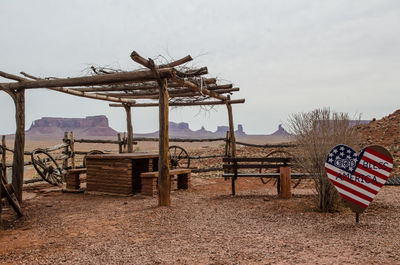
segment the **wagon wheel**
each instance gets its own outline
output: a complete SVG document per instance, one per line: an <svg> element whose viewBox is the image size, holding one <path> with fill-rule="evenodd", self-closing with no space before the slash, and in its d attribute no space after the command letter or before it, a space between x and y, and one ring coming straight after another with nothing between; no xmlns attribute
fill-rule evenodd
<svg viewBox="0 0 400 265"><path fill-rule="evenodd" d="M99 150L92 150L90 151L84 156L83 161L83 167L86 168L86 159L88 155L104 154L104 152Z"/></svg>
<svg viewBox="0 0 400 265"><path fill-rule="evenodd" d="M186 150L179 146L170 146L169 149L170 161L170 165L172 169L181 168L189 168L190 164L190 158Z"/></svg>
<svg viewBox="0 0 400 265"><path fill-rule="evenodd" d="M63 180L63 174L62 170L52 156L42 149L36 149L31 153L31 158L33 165L35 169L42 178L47 182L53 185L57 186L62 184Z"/></svg>
<svg viewBox="0 0 400 265"><path fill-rule="evenodd" d="M266 157L275 158L293 158L293 155L290 153L286 151L281 150L277 150L269 153ZM280 192L280 179L278 176L275 180L274 184L278 183L277 184L277 189L279 195ZM300 184L301 180L302 179L297 179L299 180L292 180L293 186L293 188L295 188ZM272 179L273 178L267 179L269 180L264 180L264 178L261 178L261 181L265 184L269 183ZM260 168L260 173L263 173L269 171L265 169ZM281 163L277 162L272 162L272 164L274 164L277 166ZM278 171L279 173L279 168Z"/></svg>

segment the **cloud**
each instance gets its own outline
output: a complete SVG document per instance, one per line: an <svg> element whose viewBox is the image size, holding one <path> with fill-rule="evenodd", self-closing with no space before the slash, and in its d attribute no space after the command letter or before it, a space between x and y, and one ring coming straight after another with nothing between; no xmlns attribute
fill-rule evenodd
<svg viewBox="0 0 400 265"><path fill-rule="evenodd" d="M84 74L83 70L89 65L115 65L125 69L134 69L137 65L128 57L131 51L136 50L146 57L155 57L160 54L178 58L190 54L196 58L196 66L207 66L211 73L232 82L242 89L234 98L245 97L247 102L242 106L234 106L235 122L244 124L245 130L251 133L264 133L273 131L280 121L285 121L290 113L309 110L322 106L330 106L335 110L353 113L363 112L363 118L382 117L397 109L400 92L397 88L400 50L400 1L310 1L306 0L280 1L141 1L49 1L20 1L2 0L0 4L0 70L12 73L24 71L41 76L75 76ZM105 114L109 116L111 125L118 130L125 130L124 115L121 111L109 109L106 103L79 99L44 90L35 90L27 93L27 126L33 119L51 115L82 117L93 114ZM171 111L171 120L190 122L195 129L204 124L209 130L226 123L226 109L218 107L216 112L198 115L198 108ZM0 133L12 133L15 127L12 101L7 94L0 92ZM157 109L149 110L134 110L134 128L140 131L157 129Z"/></svg>

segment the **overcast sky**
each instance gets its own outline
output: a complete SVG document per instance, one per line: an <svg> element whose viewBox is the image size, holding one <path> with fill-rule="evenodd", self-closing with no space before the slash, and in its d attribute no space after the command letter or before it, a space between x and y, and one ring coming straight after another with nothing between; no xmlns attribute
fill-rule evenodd
<svg viewBox="0 0 400 265"><path fill-rule="evenodd" d="M233 106L235 125L243 124L246 133L257 134L272 133L281 122L285 123L291 114L328 106L334 110L351 114L361 113L363 119L382 118L400 107L400 0L350 0L222 1L181 1L53 0L0 0L0 70L15 74L22 71L39 76L73 77L86 74L85 69L91 65L107 65L128 70L138 67L128 56L134 49L145 57L155 57L161 54L176 59L191 54L197 66L207 66L211 75L232 82L241 89L232 98L245 98L247 103ZM125 115L122 109L111 109L106 102L80 98L42 89L34 89L26 92L26 124L28 129L33 120L43 117L83 117L91 115L107 115L113 129L125 131ZM181 108L170 111L170 121L189 122L191 129L199 129L203 124L207 130L215 130L217 125L228 125L226 107L220 106L209 112L200 111L199 107ZM148 132L158 130L158 108L133 109L133 122L134 132ZM13 133L15 129L14 108L11 98L5 93L0 91L0 134Z"/></svg>

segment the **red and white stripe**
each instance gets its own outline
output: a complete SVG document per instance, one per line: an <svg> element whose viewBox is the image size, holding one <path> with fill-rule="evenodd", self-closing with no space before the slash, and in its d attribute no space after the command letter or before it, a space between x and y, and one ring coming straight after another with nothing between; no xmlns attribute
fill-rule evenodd
<svg viewBox="0 0 400 265"><path fill-rule="evenodd" d="M325 163L325 167L328 175L328 177L335 186L340 194L343 198L364 208L367 208L386 181L393 166L393 160L369 148L366 148L364 153L357 166L351 181L347 178L338 178L339 174L343 175L347 175L348 173L330 164ZM368 183L364 180L358 177L358 181L354 181L360 174L368 178ZM375 163L378 166L370 168L368 167L364 167L364 163L368 163L370 165ZM375 176L376 182L372 180Z"/></svg>

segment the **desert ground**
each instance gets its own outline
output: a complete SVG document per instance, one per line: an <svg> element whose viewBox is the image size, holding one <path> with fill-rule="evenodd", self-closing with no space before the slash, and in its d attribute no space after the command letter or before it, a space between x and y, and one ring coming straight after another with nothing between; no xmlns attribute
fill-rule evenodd
<svg viewBox="0 0 400 265"><path fill-rule="evenodd" d="M360 223L356 225L354 213L344 206L334 213L320 213L316 207L316 194L311 180L304 180L293 192L292 199L281 199L277 196L274 181L264 184L258 179L243 178L237 181L237 196L230 196L230 181L221 177L221 172L192 174L191 188L186 191L172 191L172 207L157 207L157 198L138 195L127 197L64 193L58 188L42 182L25 185L23 208L25 216L18 219L9 207L3 209L0 237L0 264L295 264L400 264L400 186L385 186L365 212L360 217ZM190 153L195 155L224 152L221 143L199 143L187 147ZM239 147L238 153L256 156L266 154L269 150ZM57 144L60 142L36 142L28 141L26 150ZM205 165L212 166L221 164L220 157L211 160L197 161L194 166ZM156 150L157 142L138 145L140 151ZM116 151L116 145L102 145L100 150ZM35 171L27 169L27 178L33 177ZM87 145L81 149L99 149L98 146Z"/></svg>

